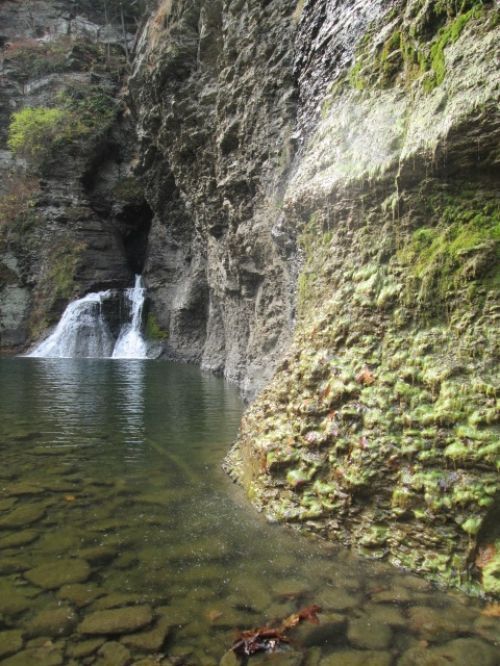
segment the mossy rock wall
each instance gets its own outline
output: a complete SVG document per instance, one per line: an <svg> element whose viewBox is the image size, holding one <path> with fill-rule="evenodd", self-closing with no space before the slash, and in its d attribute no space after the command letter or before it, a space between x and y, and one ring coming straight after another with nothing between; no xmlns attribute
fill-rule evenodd
<svg viewBox="0 0 500 666"><path fill-rule="evenodd" d="M390 87L381 87L377 79L357 90L348 73L332 84L323 104L323 117L304 149L284 200L286 221L298 229L303 263L297 286L298 323L293 346L279 367L273 381L246 413L239 440L226 461L231 473L244 484L251 500L273 520L293 522L373 558L384 558L442 581L495 595L500 593L498 473L500 469L498 382L498 318L499 202L493 183L498 174L498 114L492 62L498 32L487 6L477 19L471 19L442 49L446 72L432 88L424 71L413 79L393 77ZM394 13L389 13L369 30L374 34L391 34ZM441 21L438 31L457 18L452 15Z"/></svg>

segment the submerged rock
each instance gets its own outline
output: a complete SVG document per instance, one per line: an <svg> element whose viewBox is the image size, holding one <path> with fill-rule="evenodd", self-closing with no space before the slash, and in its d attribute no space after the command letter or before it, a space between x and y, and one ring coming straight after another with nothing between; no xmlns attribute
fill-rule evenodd
<svg viewBox="0 0 500 666"><path fill-rule="evenodd" d="M93 639L83 640L77 643L69 643L66 650L68 656L77 659L82 659L89 656L93 654L102 646L105 641L105 638L99 638Z"/></svg>
<svg viewBox="0 0 500 666"><path fill-rule="evenodd" d="M89 584L80 584L76 583L62 586L57 594L58 598L69 601L79 608L82 608L90 604L104 594L104 591L98 589L95 585Z"/></svg>
<svg viewBox="0 0 500 666"><path fill-rule="evenodd" d="M397 666L470 666L473 664L484 666L496 666L500 660L500 648L496 648L478 639L470 638L460 638L438 647L430 648L421 648L417 647L409 650L398 660Z"/></svg>
<svg viewBox="0 0 500 666"><path fill-rule="evenodd" d="M0 658L6 657L20 651L23 645L22 632L18 630L11 630L7 631L0 631Z"/></svg>
<svg viewBox="0 0 500 666"><path fill-rule="evenodd" d="M33 543L40 535L40 533L33 530L22 530L6 536L0 538L0 549L15 548Z"/></svg>
<svg viewBox="0 0 500 666"><path fill-rule="evenodd" d="M50 610L43 610L33 617L26 625L26 632L30 637L44 636L55 637L69 635L76 624L77 618L74 612L70 607L60 608Z"/></svg>
<svg viewBox="0 0 500 666"><path fill-rule="evenodd" d="M98 666L127 666L130 662L131 653L124 646L116 642L106 642L98 651L98 657L95 663Z"/></svg>
<svg viewBox="0 0 500 666"><path fill-rule="evenodd" d="M320 666L391 666L392 660L392 655L387 652L348 650L339 650L332 653L320 660Z"/></svg>
<svg viewBox="0 0 500 666"><path fill-rule="evenodd" d="M149 631L136 633L132 635L124 637L121 641L124 645L137 650L145 652L159 652L173 627L172 623L167 617L163 617L158 620L153 628Z"/></svg>
<svg viewBox="0 0 500 666"><path fill-rule="evenodd" d="M357 619L350 619L348 629L347 636L350 643L359 648L373 650L380 650L387 649L390 645L392 636L392 632L389 625L377 621L368 616Z"/></svg>
<svg viewBox="0 0 500 666"><path fill-rule="evenodd" d="M0 530L4 529L23 528L41 520L45 515L45 507L40 507L35 504L28 504L17 507L5 516L0 517Z"/></svg>
<svg viewBox="0 0 500 666"><path fill-rule="evenodd" d="M81 583L89 578L91 571L90 567L85 560L75 558L73 559L60 559L50 563L41 565L24 573L25 578L34 584L44 589L51 590L56 589L71 583Z"/></svg>
<svg viewBox="0 0 500 666"><path fill-rule="evenodd" d="M97 611L92 613L85 618L78 627L79 634L124 634L136 631L150 624L153 618L152 612L150 606L131 606L125 608Z"/></svg>

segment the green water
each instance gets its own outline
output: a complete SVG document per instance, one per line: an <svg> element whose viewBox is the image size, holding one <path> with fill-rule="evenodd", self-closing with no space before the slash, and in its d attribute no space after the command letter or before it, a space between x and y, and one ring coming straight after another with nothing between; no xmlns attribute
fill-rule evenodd
<svg viewBox="0 0 500 666"><path fill-rule="evenodd" d="M482 614L484 604L453 592L436 591L416 576L400 573L381 562L360 562L344 551L302 537L279 526L267 525L220 470L221 459L236 435L242 408L236 389L192 367L152 361L2 359L0 365L0 663L5 666L97 664L103 666L163 664L216 665L234 640L236 628L245 629L279 620L309 603L322 605L321 625L303 625L291 635L292 643L287 653L252 657L250 664L345 666L494 665L500 663L498 619ZM95 615L111 609L115 615Z"/></svg>

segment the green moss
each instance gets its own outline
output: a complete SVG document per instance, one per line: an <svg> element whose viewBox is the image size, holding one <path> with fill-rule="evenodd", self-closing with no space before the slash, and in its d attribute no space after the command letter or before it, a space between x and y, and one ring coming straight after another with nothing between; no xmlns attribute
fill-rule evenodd
<svg viewBox="0 0 500 666"><path fill-rule="evenodd" d="M146 323L146 335L149 339L159 341L165 341L168 337L168 332L163 329L159 324L153 312L149 312L147 316Z"/></svg>
<svg viewBox="0 0 500 666"><path fill-rule="evenodd" d="M381 26L376 22L370 26L357 46L355 60L347 76L352 87L360 91L370 87L387 87L393 85L398 79L406 85L425 74L423 81L424 91L429 92L444 81L446 73L445 49L457 41L465 28L473 20L478 20L485 16L485 6L493 3L474 0L457 3L444 1L429 4L423 16L417 12L406 21L401 21L397 14L390 13L388 17L384 17L385 21L396 21L396 26L382 45L376 41ZM491 21L486 21L486 29L491 29ZM493 10L490 15L496 15Z"/></svg>
<svg viewBox="0 0 500 666"><path fill-rule="evenodd" d="M477 280L486 281L496 280L499 272L500 228L500 210L497 204L485 204L472 207L470 203L447 205L436 226L419 229L414 233L412 239L398 254L401 263L409 267L410 282L407 291L408 298L426 306L433 302L438 307L444 302L449 300L465 283Z"/></svg>
<svg viewBox="0 0 500 666"><path fill-rule="evenodd" d="M443 82L446 74L445 51L446 47L456 42L469 22L473 19L479 19L483 14L483 8L482 3L475 3L475 6L468 11L461 13L453 20L440 30L430 49L430 57L426 66L432 70L432 77L428 77L424 83L424 90L429 91Z"/></svg>
<svg viewBox="0 0 500 666"><path fill-rule="evenodd" d="M46 288L49 292L53 301L60 299L68 300L73 296L75 287L74 278L81 255L86 246L82 243L78 243L69 239L59 243L52 251L50 257L50 266L48 271Z"/></svg>

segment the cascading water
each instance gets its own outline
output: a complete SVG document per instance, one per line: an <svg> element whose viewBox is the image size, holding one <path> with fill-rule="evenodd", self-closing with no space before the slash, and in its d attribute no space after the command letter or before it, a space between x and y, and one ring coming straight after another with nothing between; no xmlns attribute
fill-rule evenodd
<svg viewBox="0 0 500 666"><path fill-rule="evenodd" d="M103 312L103 304L116 296L116 292L108 290L89 294L69 304L52 334L27 356L45 358L117 358L142 359L147 358L147 345L141 333L142 313L145 297L145 290L140 276L136 276L134 287L125 291L130 317L121 327L117 340L113 337Z"/></svg>
<svg viewBox="0 0 500 666"><path fill-rule="evenodd" d="M147 357L147 347L141 332L142 314L145 297L145 290L140 276L136 276L134 288L126 290L126 295L131 305L132 317L131 322L123 327L117 341L112 354L112 358L122 359L125 358L139 359Z"/></svg>

